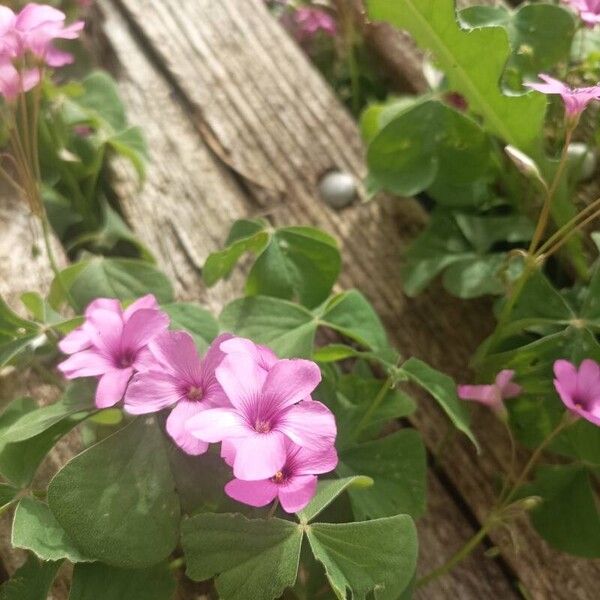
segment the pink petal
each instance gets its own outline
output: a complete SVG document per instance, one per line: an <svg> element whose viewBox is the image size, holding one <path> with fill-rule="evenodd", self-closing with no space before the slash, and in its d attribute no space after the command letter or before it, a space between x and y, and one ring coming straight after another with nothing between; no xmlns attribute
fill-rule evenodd
<svg viewBox="0 0 600 600"><path fill-rule="evenodd" d="M300 447L294 456L292 468L294 475L316 475L330 472L337 466L338 460L336 449L333 446L323 451L317 451Z"/></svg>
<svg viewBox="0 0 600 600"><path fill-rule="evenodd" d="M317 486L317 477L313 475L303 475L293 477L287 482L279 487L278 495L282 508L289 513L295 513L305 508L315 495Z"/></svg>
<svg viewBox="0 0 600 600"><path fill-rule="evenodd" d="M195 344L190 334L184 331L164 331L153 338L149 344L150 351L160 364L172 374L191 384L201 380L201 371L200 358Z"/></svg>
<svg viewBox="0 0 600 600"><path fill-rule="evenodd" d="M587 400L600 395L600 367L594 360L588 359L584 359L579 368L577 380L577 388L576 395L578 398Z"/></svg>
<svg viewBox="0 0 600 600"><path fill-rule="evenodd" d="M222 361L225 356L221 349L221 345L232 338L232 335L228 333L223 333L213 340L202 359L202 370L204 376L214 376L215 371Z"/></svg>
<svg viewBox="0 0 600 600"><path fill-rule="evenodd" d="M277 356L272 350L265 346L259 345L246 338L235 337L228 340L220 345L221 350L226 354L234 353L238 352L250 355L262 368L268 371L278 360Z"/></svg>
<svg viewBox="0 0 600 600"><path fill-rule="evenodd" d="M215 371L216 378L221 385L232 405L245 414L251 412L258 402L261 396L261 392L267 376L266 372L248 355L238 353L226 355Z"/></svg>
<svg viewBox="0 0 600 600"><path fill-rule="evenodd" d="M122 347L137 351L147 344L155 336L167 329L169 322L169 317L163 312L151 309L141 309L133 313L123 328L122 343Z"/></svg>
<svg viewBox="0 0 600 600"><path fill-rule="evenodd" d="M123 329L123 324L121 316L103 308L100 308L93 311L87 319L87 329L93 344L108 355L114 357L119 356L121 351L121 341Z"/></svg>
<svg viewBox="0 0 600 600"><path fill-rule="evenodd" d="M29 3L21 10L17 16L16 23L17 28L24 31L32 29L48 23L60 23L64 22L66 15L62 12L48 5L43 5L35 3Z"/></svg>
<svg viewBox="0 0 600 600"><path fill-rule="evenodd" d="M173 405L180 401L183 396L182 390L177 379L168 373L148 371L150 372L139 373L134 376L127 388L124 401L124 407L127 412L131 414L144 414L156 412Z"/></svg>
<svg viewBox="0 0 600 600"><path fill-rule="evenodd" d="M261 434L257 433L235 441L236 451L234 462L234 474L236 478L246 480L258 480L270 478L283 468L286 460L285 437L276 431Z"/></svg>
<svg viewBox="0 0 600 600"><path fill-rule="evenodd" d="M556 360L553 367L555 378L555 386L557 380L560 384L560 386L564 393L573 396L576 394L577 388L577 380L578 376L576 366L565 360Z"/></svg>
<svg viewBox="0 0 600 600"><path fill-rule="evenodd" d="M145 372L153 370L156 371L163 371L165 370L161 364L157 360L147 347L137 351L134 361L132 365L137 372Z"/></svg>
<svg viewBox="0 0 600 600"><path fill-rule="evenodd" d="M144 309L153 309L158 310L159 306L154 295L152 294L148 294L136 300L126 308L123 312L123 317L126 322L137 310Z"/></svg>
<svg viewBox="0 0 600 600"><path fill-rule="evenodd" d="M87 319L97 310L101 309L110 311L120 316L122 313L120 302L116 299L112 298L98 298L89 303L85 310L84 314Z"/></svg>
<svg viewBox="0 0 600 600"><path fill-rule="evenodd" d="M326 406L317 401L304 401L284 412L277 421L276 430L284 434L297 445L315 450L325 450L334 444L337 431L334 414Z"/></svg>
<svg viewBox="0 0 600 600"><path fill-rule="evenodd" d="M98 376L114 369L114 364L104 355L94 349L90 349L75 353L57 366L57 367L66 378L70 379L82 377Z"/></svg>
<svg viewBox="0 0 600 600"><path fill-rule="evenodd" d="M493 408L498 407L502 405L502 400L499 388L495 385L459 385L457 391L458 391L458 395L461 399L475 401Z"/></svg>
<svg viewBox="0 0 600 600"><path fill-rule="evenodd" d="M202 409L201 403L185 401L180 401L172 410L166 422L166 431L183 451L191 455L199 455L203 454L207 451L209 444L196 438L190 434L185 425L189 418L198 414Z"/></svg>
<svg viewBox="0 0 600 600"><path fill-rule="evenodd" d="M221 445L221 450L220 455L228 466L233 467L237 450L236 451L235 441L231 439L224 439Z"/></svg>
<svg viewBox="0 0 600 600"><path fill-rule="evenodd" d="M91 345L91 339L84 327L78 327L66 335L58 344L59 349L66 354L73 354L87 348Z"/></svg>
<svg viewBox="0 0 600 600"><path fill-rule="evenodd" d="M122 369L114 369L106 373L100 378L96 392L95 403L98 408L107 408L115 405L121 400L125 392L129 380L133 373L133 369L131 367Z"/></svg>
<svg viewBox="0 0 600 600"><path fill-rule="evenodd" d="M227 408L211 408L205 410L190 418L186 424L186 429L194 436L198 439L211 443L219 442L229 438L240 438L254 433L254 430L249 427L237 411Z"/></svg>
<svg viewBox="0 0 600 600"><path fill-rule="evenodd" d="M226 494L233 499L245 504L256 507L260 507L265 506L274 500L278 493L278 486L269 480L257 481L246 481L235 479L226 484L225 489Z"/></svg>
<svg viewBox="0 0 600 600"><path fill-rule="evenodd" d="M317 364L311 361L300 359L283 359L274 364L268 373L263 389L263 397L270 405L274 412L296 404L311 394L320 382L321 378L321 373Z"/></svg>
<svg viewBox="0 0 600 600"><path fill-rule="evenodd" d="M51 67L58 68L70 64L74 63L74 58L73 54L58 49L50 45L45 48L44 54L44 59L47 65Z"/></svg>
<svg viewBox="0 0 600 600"><path fill-rule="evenodd" d="M512 398L521 394L522 387L512 381L515 374L515 370L501 370L496 377L495 382L501 392L502 398Z"/></svg>

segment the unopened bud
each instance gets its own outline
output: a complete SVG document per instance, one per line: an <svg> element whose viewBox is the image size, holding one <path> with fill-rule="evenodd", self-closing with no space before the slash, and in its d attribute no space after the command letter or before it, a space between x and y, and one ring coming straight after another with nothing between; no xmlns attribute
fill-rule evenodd
<svg viewBox="0 0 600 600"><path fill-rule="evenodd" d="M533 159L512 145L507 145L504 149L506 154L524 176L531 178L538 180L545 188L546 184L537 165Z"/></svg>

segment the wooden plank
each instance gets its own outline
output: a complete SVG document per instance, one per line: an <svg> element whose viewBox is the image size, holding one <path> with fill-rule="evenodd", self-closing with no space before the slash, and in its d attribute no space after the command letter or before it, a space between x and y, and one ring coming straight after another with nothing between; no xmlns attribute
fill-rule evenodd
<svg viewBox="0 0 600 600"><path fill-rule="evenodd" d="M217 4L204 0L184 4L176 0L114 0L130 20L194 120L205 141L225 161L242 187L250 193L256 204L272 212L275 223L311 223L327 230L343 241L345 264L342 285L363 288L382 315L395 342L407 354L416 355L464 379L467 359L492 325L485 303L460 303L438 290L414 299L405 299L398 273L399 254L426 219L415 202L390 200L353 207L337 213L319 203L316 186L322 173L333 166L363 176L365 171L359 136L355 125L316 72L308 68L304 56L269 15L259 0L225 0ZM517 556L503 534L494 531L492 537L533 598L591 598L598 578L598 563L569 558L551 550L523 523L514 525L521 551ZM488 414L478 415L485 453L480 457L459 437L445 453L451 465L446 474L481 521L491 504L494 475L508 465L500 427ZM446 418L430 403L424 402L416 421L431 448L435 448L447 430ZM189 206L189 216L178 223L180 235L186 235L201 256L206 246L205 235L214 233L203 228L195 214L199 205ZM143 200L122 198L126 213L152 210ZM121 42L112 19L106 31L117 48ZM137 77L128 67L134 58L120 49L129 77ZM157 223L153 229L167 238L174 236ZM158 118L167 107L155 107L149 119ZM147 91L152 103L158 103L153 87ZM217 213L221 211L218 200L209 196ZM139 78L134 85L139 88L148 84ZM200 176L191 186L204 187ZM448 554L461 544L457 538ZM138 229L141 236L156 236ZM444 557L435 556L433 562L440 563Z"/></svg>
<svg viewBox="0 0 600 600"><path fill-rule="evenodd" d="M220 246L233 219L256 213L259 206L269 208L277 221L290 223L323 222L322 218L302 215L304 210L331 215L332 223L324 223L327 230L337 230L348 251L352 231L363 223L353 210L337 214L314 202L314 187L322 165L317 164L306 170L308 181L299 174L292 193L299 203L294 213L290 214L287 195L280 191L283 178L271 167L263 171L264 151L256 149L257 144L277 148L278 140L257 141L240 130L237 143L225 143L228 124L220 121L200 122L197 109L190 111L186 98L174 93L173 87L149 60L112 2L102 4L106 18L105 33L121 64L117 67L121 92L131 117L143 127L154 156L142 194L133 186L127 169L117 169L116 189L126 217L146 244L156 249L161 266L175 280L178 296L203 301L218 310L240 287L240 280L220 284L210 290L203 287L198 271L208 253ZM282 155L302 172L306 161L315 160L310 149L320 130L315 120L320 114L319 103L329 103L335 139L322 142L329 154L318 159L328 165L335 150L335 161L346 151L356 168L360 166L360 144L353 124L318 77L309 68L299 54L291 66L315 80L310 83L322 97L307 102L317 104L307 124L308 132L298 125L294 135L306 135L302 153L288 139L288 152ZM456 544L474 533L473 527L435 476L430 474L430 514L420 522L421 542L421 571L426 572L442 560L450 544ZM422 592L418 597L433 600L455 597L468 598L517 598L497 562L485 558L480 550L459 570L437 585ZM398 203L390 202L383 207L373 204L359 208L379 220L394 215L389 234L396 240L396 221L412 233L424 220L417 206L411 201L398 212ZM265 99L255 105L255 120L266 112ZM305 117L294 114L298 107L289 106L285 109L296 124ZM269 94L282 106L283 102L273 89ZM347 152L348 140L356 145L352 155ZM199 85L209 85L201 80L207 73L196 75ZM395 254L391 246L384 251L392 258ZM351 275L345 275L345 284L352 285ZM387 264L391 275L396 264ZM284 45L291 43L284 37Z"/></svg>

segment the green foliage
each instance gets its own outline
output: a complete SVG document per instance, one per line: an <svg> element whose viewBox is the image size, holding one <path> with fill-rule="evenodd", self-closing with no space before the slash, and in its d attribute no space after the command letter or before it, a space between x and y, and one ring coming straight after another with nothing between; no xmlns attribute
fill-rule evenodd
<svg viewBox="0 0 600 600"><path fill-rule="evenodd" d="M135 568L149 566L166 558L174 548L177 540L180 509L166 452L166 443L153 418L138 418L125 427L72 459L52 480L48 489L48 502L54 516L80 550L89 556L115 566Z"/></svg>
<svg viewBox="0 0 600 600"><path fill-rule="evenodd" d="M443 286L452 294L462 298L471 298L487 294L503 294L507 284L518 276L520 269L518 264L509 262L507 250L500 251L493 249L498 242L516 243L528 240L533 233L533 225L527 217L514 215L498 216L480 216L447 211L440 209L434 211L426 229L404 254L403 274L405 292L411 296L417 295L439 274L443 272Z"/></svg>
<svg viewBox="0 0 600 600"><path fill-rule="evenodd" d="M16 508L13 524L11 542L14 547L32 551L40 560L53 561L67 559L74 563L93 560L81 553L68 537L45 503L30 497L23 497Z"/></svg>
<svg viewBox="0 0 600 600"><path fill-rule="evenodd" d="M29 556L25 564L16 571L10 580L4 583L0 587L0 600L47 600L50 587L60 566L60 562L42 562L38 560L33 556Z"/></svg>
<svg viewBox="0 0 600 600"><path fill-rule="evenodd" d="M32 343L40 334L40 330L39 325L33 322L22 318L18 315L8 306L4 300L0 297L0 368L29 348Z"/></svg>
<svg viewBox="0 0 600 600"><path fill-rule="evenodd" d="M564 552L587 558L600 558L600 513L597 502L597 496L589 474L586 468L578 465L568 466L545 466L539 468L534 482L523 489L521 494L528 496L534 495L542 497L542 502L531 514L532 523L536 529L551 545Z"/></svg>
<svg viewBox="0 0 600 600"><path fill-rule="evenodd" d="M439 65L447 75L451 89L458 91L466 97L471 108L482 117L486 128L507 143L533 155L538 154L545 111L545 99L539 95L509 96L502 93L499 84L510 50L508 36L502 27L487 27L468 30L461 28L456 18L454 0L399 0L395 3L384 0L368 0L369 16L375 20L385 20L410 33L421 47L432 52Z"/></svg>
<svg viewBox="0 0 600 600"><path fill-rule="evenodd" d="M412 357L402 364L399 370L401 374L424 389L434 398L450 419L457 429L463 432L473 443L479 449L478 443L470 426L470 417L467 408L458 398L454 381L448 376L434 369L419 359Z"/></svg>
<svg viewBox="0 0 600 600"><path fill-rule="evenodd" d="M0 483L0 515L5 508L12 504L16 497L19 491L18 489L8 484Z"/></svg>
<svg viewBox="0 0 600 600"><path fill-rule="evenodd" d="M473 119L437 101L429 100L408 107L393 118L370 140L367 157L372 190L374 182L379 187L401 195L409 196L427 189L437 180L439 185L448 180L455 185L464 185L472 182L483 176L490 168L491 148L489 138Z"/></svg>
<svg viewBox="0 0 600 600"><path fill-rule="evenodd" d="M312 308L327 298L340 271L341 259L336 240L322 231L307 227L288 227L273 229L265 220L240 220L233 225L224 250L211 254L207 259L203 269L204 281L210 286L215 284L218 280L229 276L235 265L244 253L251 252L256 255L256 260L248 275L246 286L246 294L250 296L265 295L291 300L296 299L305 306Z"/></svg>
<svg viewBox="0 0 600 600"><path fill-rule="evenodd" d="M172 598L175 586L175 581L166 564L159 564L147 569L127 570L114 567L99 563L91 564L77 564L74 569L72 585L69 600L126 600L168 600Z"/></svg>
<svg viewBox="0 0 600 600"><path fill-rule="evenodd" d="M203 308L198 304L190 302L177 302L162 305L160 309L164 311L170 316L170 328L174 330L185 330L192 335L197 346L200 352L205 351L208 346L218 334L219 330L219 324L209 311Z"/></svg>
<svg viewBox="0 0 600 600"><path fill-rule="evenodd" d="M117 298L123 301L130 301L148 293L153 293L160 303L169 303L173 301L173 291L170 281L161 271L144 261L134 259L114 258L108 258L98 256L75 263L62 271L61 278L75 304L74 308L80 312L94 299L100 297L110 297ZM66 300L64 291L59 281L55 279L52 284L49 296L49 304L56 309Z"/></svg>

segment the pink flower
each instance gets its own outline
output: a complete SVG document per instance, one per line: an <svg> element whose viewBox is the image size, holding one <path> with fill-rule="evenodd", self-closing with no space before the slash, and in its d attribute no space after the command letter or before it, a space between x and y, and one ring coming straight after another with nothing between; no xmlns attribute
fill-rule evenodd
<svg viewBox="0 0 600 600"><path fill-rule="evenodd" d="M278 497L282 507L288 513L298 512L304 508L315 495L317 484L317 475L333 470L339 461L334 447L319 452L298 446L287 440L285 447L286 453L285 462L281 469L269 478L257 481L247 481L239 479L234 479L226 484L225 491L230 497L240 502L256 507L265 506Z"/></svg>
<svg viewBox="0 0 600 600"><path fill-rule="evenodd" d="M303 401L315 388L321 380L320 370L314 362L299 359L291 360L278 360L267 373L249 354L236 352L227 355L216 370L216 377L231 402L231 408L215 408L206 410L188 420L186 426L192 435L203 441L211 443L227 440L236 449L233 464L235 478L247 480L262 480L273 476L282 469L286 459L286 438L309 450L322 451L332 447L336 434L335 417L325 405L315 401Z"/></svg>
<svg viewBox="0 0 600 600"><path fill-rule="evenodd" d="M600 367L597 362L591 359L584 359L578 369L571 363L565 360L557 360L554 364L554 372L555 376L554 383L555 388L568 410L600 427Z"/></svg>
<svg viewBox="0 0 600 600"><path fill-rule="evenodd" d="M310 37L321 31L326 34L332 36L336 35L336 23L333 17L326 12L317 8L309 7L301 7L294 12L294 21L299 33L301 37Z"/></svg>
<svg viewBox="0 0 600 600"><path fill-rule="evenodd" d="M67 379L83 377L100 377L95 400L97 408L104 408L112 406L119 402L134 371L145 370L152 364L152 357L147 347L150 340L168 327L169 317L157 308L156 301L151 294L138 300L126 309L122 310L120 303L113 299L97 299L86 308L84 324L66 336L59 344L60 349L71 356L57 367Z"/></svg>
<svg viewBox="0 0 600 600"><path fill-rule="evenodd" d="M582 113L589 103L594 100L600 99L600 86L595 86L579 88L570 88L562 82L544 74L539 74L539 78L545 83L525 83L525 86L545 94L557 94L562 97L565 107L566 113L568 117L575 117Z"/></svg>
<svg viewBox="0 0 600 600"><path fill-rule="evenodd" d="M157 363L147 371L135 375L129 385L125 394L124 409L131 414L153 413L169 407L173 407L166 422L166 429L177 445L190 455L202 455L208 448L208 443L191 436L184 426L187 419L210 408L231 406L221 386L215 376L215 370L225 355L221 351L219 347L223 341L229 338L231 334L223 334L214 340L201 361L192 337L185 331L174 332L168 331L160 334L151 341L148 346Z"/></svg>
<svg viewBox="0 0 600 600"><path fill-rule="evenodd" d="M500 414L505 414L504 400L518 396L522 390L521 386L513 382L514 370L502 370L497 375L493 384L487 385L458 385L458 395L461 399L474 401L485 405Z"/></svg>
<svg viewBox="0 0 600 600"><path fill-rule="evenodd" d="M579 16L585 25L590 28L595 27L600 21L600 0L564 0Z"/></svg>
<svg viewBox="0 0 600 600"><path fill-rule="evenodd" d="M220 348L225 354L238 353L246 354L253 358L258 365L266 371L269 371L279 359L275 353L270 348L255 343L249 339L238 337L233 337L221 343Z"/></svg>
<svg viewBox="0 0 600 600"><path fill-rule="evenodd" d="M40 73L38 68L28 69L21 73L15 68L11 62L0 59L0 95L5 98L7 102L14 102L22 92L27 92L38 84L40 80Z"/></svg>

